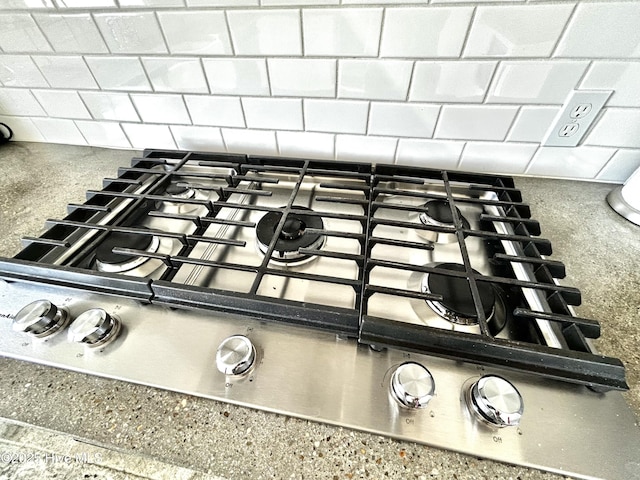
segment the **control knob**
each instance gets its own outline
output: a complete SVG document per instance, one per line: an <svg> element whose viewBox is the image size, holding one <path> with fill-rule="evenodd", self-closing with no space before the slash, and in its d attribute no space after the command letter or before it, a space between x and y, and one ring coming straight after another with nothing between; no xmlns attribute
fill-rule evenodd
<svg viewBox="0 0 640 480"><path fill-rule="evenodd" d="M233 335L222 341L219 346L216 353L216 365L218 370L222 373L228 375L241 375L249 371L255 361L256 354L255 349L251 341L246 337L242 335Z"/></svg>
<svg viewBox="0 0 640 480"><path fill-rule="evenodd" d="M470 392L470 399L472 410L483 420L491 424L499 427L514 426L519 424L523 411L524 406L522 397L514 385L505 379L496 375L485 375L472 385Z"/></svg>
<svg viewBox="0 0 640 480"><path fill-rule="evenodd" d="M394 398L403 406L411 408L424 408L434 395L435 387L435 382L429 370L420 364L415 362L406 362L398 367L394 372L391 378L391 391Z"/></svg>
<svg viewBox="0 0 640 480"><path fill-rule="evenodd" d="M68 312L65 308L58 308L54 304L47 300L37 300L23 307L14 317L12 327L14 331L20 332L24 332L36 337L42 337L49 336L67 325L70 318Z"/></svg>
<svg viewBox="0 0 640 480"><path fill-rule="evenodd" d="M86 344L91 347L96 347L104 345L114 339L119 333L121 326L120 320L109 314L104 310L100 308L95 308L86 311L76 318L69 327L68 336L69 341Z"/></svg>

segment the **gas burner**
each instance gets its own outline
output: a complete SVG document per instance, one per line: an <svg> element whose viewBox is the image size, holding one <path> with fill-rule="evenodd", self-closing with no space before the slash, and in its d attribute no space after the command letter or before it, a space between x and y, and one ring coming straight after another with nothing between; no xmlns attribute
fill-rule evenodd
<svg viewBox="0 0 640 480"><path fill-rule="evenodd" d="M189 200L193 199L198 200L204 200L208 199L208 195L205 192L182 183L170 183L165 189L164 193L168 197L179 200ZM158 210L168 213L177 214L192 214L198 210L204 208L203 206L198 204L184 203L177 201L166 200L164 201L158 202Z"/></svg>
<svg viewBox="0 0 640 480"><path fill-rule="evenodd" d="M166 194L173 198L185 199L189 199L194 198L196 194L195 190L187 186L182 184L172 183L165 190Z"/></svg>
<svg viewBox="0 0 640 480"><path fill-rule="evenodd" d="M145 251L151 253L156 253L160 246L160 240L157 236L133 233L113 232L108 235L96 249L95 265L97 270L101 272L118 273L126 272L134 269L140 266L149 260L149 258L120 253L114 253L113 249L117 247Z"/></svg>
<svg viewBox="0 0 640 480"><path fill-rule="evenodd" d="M455 227L450 204L447 200L434 199L424 203L423 208L427 210L416 215L418 221L425 226L448 227ZM419 236L433 243L453 243L457 241L455 233L447 233L421 229L417 231ZM455 207L456 213L461 220L464 228L469 230L470 224L457 207Z"/></svg>
<svg viewBox="0 0 640 480"><path fill-rule="evenodd" d="M325 236L320 234L307 232L306 228L324 229L324 224L321 217L302 213L289 213L276 244L271 258L276 262L291 265L297 265L315 257L312 255L304 254L297 251L301 248L317 249L323 247L325 240ZM275 233L276 228L284 213L277 211L265 214L259 221L256 227L257 246L262 253L266 253ZM303 210L314 211L305 207L295 206L295 210Z"/></svg>

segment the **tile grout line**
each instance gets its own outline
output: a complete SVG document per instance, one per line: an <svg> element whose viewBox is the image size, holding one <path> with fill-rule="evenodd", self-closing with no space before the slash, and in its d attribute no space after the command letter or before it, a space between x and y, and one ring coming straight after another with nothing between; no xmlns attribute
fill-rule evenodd
<svg viewBox="0 0 640 480"><path fill-rule="evenodd" d="M232 34L229 20L228 11L225 9L223 13L224 17L225 24L226 30L228 36L231 49L232 56L237 58L236 50L233 37Z"/></svg>
<svg viewBox="0 0 640 480"><path fill-rule="evenodd" d="M471 33L472 29L475 19L478 7L474 6L470 16L467 28L459 53L457 57L459 59L465 58L466 60L465 52Z"/></svg>
<svg viewBox="0 0 640 480"><path fill-rule="evenodd" d="M559 47L562 42L562 40L567 34L573 22L575 17L575 13L577 10L579 2L576 2L573 7L568 17L564 24L563 28L556 41L554 46L551 50L549 57L551 59L556 58L557 51Z"/></svg>
<svg viewBox="0 0 640 480"><path fill-rule="evenodd" d="M594 180L598 178L607 168L612 162L613 164L613 160L617 154L620 150L616 149L611 156L598 171L594 176Z"/></svg>

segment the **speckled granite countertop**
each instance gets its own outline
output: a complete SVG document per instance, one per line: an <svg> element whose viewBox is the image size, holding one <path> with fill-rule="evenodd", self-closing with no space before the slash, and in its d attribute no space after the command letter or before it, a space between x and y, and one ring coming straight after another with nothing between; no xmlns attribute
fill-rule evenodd
<svg viewBox="0 0 640 480"><path fill-rule="evenodd" d="M0 416L79 436L99 444L234 479L255 478L375 478L550 479L561 477L520 467L515 467L382 437L251 410L184 395L0 358ZM583 305L576 310L580 316L601 320L603 333L596 345L603 354L621 358L627 366L627 379L632 389L624 395L638 415L640 409L640 228L622 219L606 205L605 198L612 185L528 178L517 178L516 184L541 224L544 236L552 240L555 258L566 263L568 276L565 282L583 291ZM66 203L84 201L85 190L100 187L102 178L115 175L118 166L125 166L137 152L43 144L13 143L0 147L3 174L0 178L0 255L13 256L20 248L19 237L40 234L45 219L64 216Z"/></svg>

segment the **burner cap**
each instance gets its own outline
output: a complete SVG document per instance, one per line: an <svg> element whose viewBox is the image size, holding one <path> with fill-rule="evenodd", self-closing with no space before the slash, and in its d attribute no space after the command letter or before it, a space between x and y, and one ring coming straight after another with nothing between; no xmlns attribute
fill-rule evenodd
<svg viewBox="0 0 640 480"><path fill-rule="evenodd" d="M440 294L443 298L442 302L429 301L430 306L435 307L437 313L441 313L444 306L444 314L447 320L465 324L477 323L477 314L474 304L470 286L468 280L463 277L454 277L436 273L430 273L426 275L426 291L435 294ZM492 315L496 298L494 288L488 282L476 282L484 312L487 318ZM460 272L466 271L464 265L453 263L442 263L434 267L439 269ZM479 274L475 269L474 273Z"/></svg>
<svg viewBox="0 0 640 480"><path fill-rule="evenodd" d="M297 253L299 248L318 248L324 241L324 235L306 232L306 228L323 229L324 225L321 217L302 213L289 213L276 244L273 254L274 259L286 262L295 261L311 257L308 255ZM276 228L282 217L283 212L268 212L259 221L256 227L256 235L259 248L263 253L267 251L275 233ZM294 206L295 210L312 210L306 207Z"/></svg>
<svg viewBox="0 0 640 480"><path fill-rule="evenodd" d="M121 272L130 270L146 262L149 258L126 254L116 253L112 251L115 247L132 249L151 252L157 251L160 243L159 239L152 235L133 233L111 232L96 249L95 255L97 271L106 272Z"/></svg>
<svg viewBox="0 0 640 480"><path fill-rule="evenodd" d="M168 195L172 197L177 198L187 199L192 198L196 195L194 190L183 185L179 185L176 183L171 183L166 187L165 192Z"/></svg>

